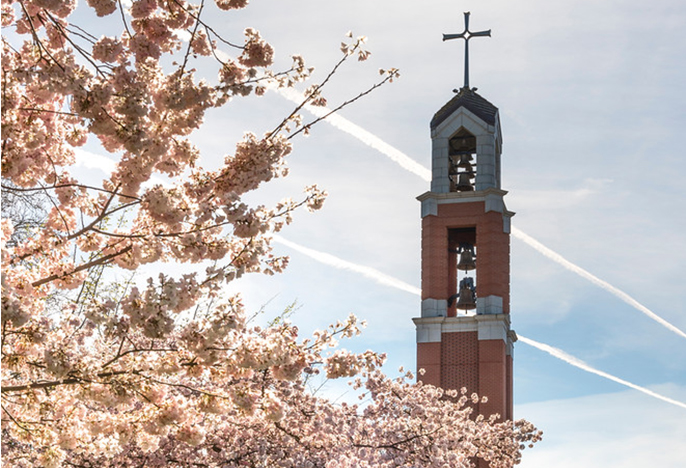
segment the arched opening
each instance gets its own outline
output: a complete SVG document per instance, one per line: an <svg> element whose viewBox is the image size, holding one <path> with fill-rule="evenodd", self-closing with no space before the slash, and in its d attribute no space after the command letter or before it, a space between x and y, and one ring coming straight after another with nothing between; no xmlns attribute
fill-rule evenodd
<svg viewBox="0 0 686 468"><path fill-rule="evenodd" d="M448 300L447 316L451 317L460 314L470 314L476 307L476 242L476 227L463 227L459 228L448 228L448 285L450 293Z"/></svg>
<svg viewBox="0 0 686 468"><path fill-rule="evenodd" d="M450 192L454 192L475 191L476 164L474 157L476 150L476 137L462 126L449 140L449 165L448 170L450 182Z"/></svg>

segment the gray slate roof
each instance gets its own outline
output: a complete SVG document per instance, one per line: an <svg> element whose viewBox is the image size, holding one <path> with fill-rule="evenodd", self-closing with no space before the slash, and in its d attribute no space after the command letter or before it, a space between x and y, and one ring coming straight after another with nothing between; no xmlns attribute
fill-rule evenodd
<svg viewBox="0 0 686 468"><path fill-rule="evenodd" d="M497 117L498 110L495 106L471 89L465 88L461 88L456 95L437 112L431 120L430 127L433 130L442 122L460 107L464 107L480 118L489 125L495 125Z"/></svg>

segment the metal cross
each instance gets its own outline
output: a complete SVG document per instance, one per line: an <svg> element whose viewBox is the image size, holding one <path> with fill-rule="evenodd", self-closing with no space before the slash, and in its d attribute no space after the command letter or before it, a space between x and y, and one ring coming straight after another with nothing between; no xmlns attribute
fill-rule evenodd
<svg viewBox="0 0 686 468"><path fill-rule="evenodd" d="M443 34L443 41L460 38L465 39L465 57L464 80L464 88L469 88L469 49L468 47L469 39L473 37L486 36L490 37L491 31L490 29L486 31L474 32L469 31L469 20L470 12L464 12L465 30L459 34Z"/></svg>

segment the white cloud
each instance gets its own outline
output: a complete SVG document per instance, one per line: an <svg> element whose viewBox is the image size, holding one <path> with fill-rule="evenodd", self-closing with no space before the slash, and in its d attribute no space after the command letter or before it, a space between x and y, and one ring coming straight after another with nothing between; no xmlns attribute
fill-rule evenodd
<svg viewBox="0 0 686 468"><path fill-rule="evenodd" d="M529 468L608 468L644 468L654 466L662 468L680 468L684 466L684 441L686 437L686 412L664 403L633 391L616 392L575 398L517 405L515 409L518 418L522 417L532 422L544 431L544 440L531 450L525 450L522 466ZM686 399L686 387L669 384L651 387L655 391Z"/></svg>
<svg viewBox="0 0 686 468"><path fill-rule="evenodd" d="M610 179L600 179L588 178L580 183L578 187L570 190L562 189L538 189L512 188L514 191L512 199L517 206L525 208L528 212L534 212L540 210L557 210L582 205L587 207L593 196L602 196L607 192L606 187L613 181Z"/></svg>
<svg viewBox="0 0 686 468"><path fill-rule="evenodd" d="M110 175L116 168L116 162L108 157L78 148L75 148L75 156L76 162L74 166L76 168L80 167L88 169L94 169L102 172L107 175ZM171 186L172 184L169 178L164 176L152 175L150 179L141 185L142 189L147 189L155 185Z"/></svg>
<svg viewBox="0 0 686 468"><path fill-rule="evenodd" d="M109 174L115 169L116 165L115 161L105 156L87 151L80 148L75 148L76 166L91 169L96 169L101 171L104 173Z"/></svg>

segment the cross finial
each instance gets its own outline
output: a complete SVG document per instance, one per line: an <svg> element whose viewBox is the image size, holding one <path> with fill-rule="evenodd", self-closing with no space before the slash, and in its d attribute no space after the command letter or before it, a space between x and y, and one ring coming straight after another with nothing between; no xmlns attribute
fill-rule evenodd
<svg viewBox="0 0 686 468"><path fill-rule="evenodd" d="M469 20L470 12L464 12L465 30L459 34L443 34L443 41L460 38L465 39L465 57L464 80L464 88L469 89L469 50L468 46L470 37L490 36L491 30L476 32L469 31Z"/></svg>

